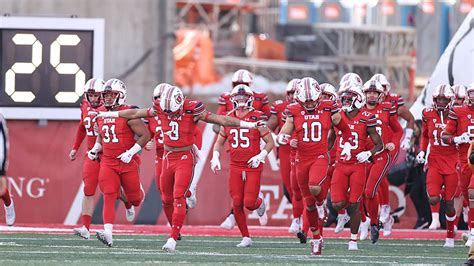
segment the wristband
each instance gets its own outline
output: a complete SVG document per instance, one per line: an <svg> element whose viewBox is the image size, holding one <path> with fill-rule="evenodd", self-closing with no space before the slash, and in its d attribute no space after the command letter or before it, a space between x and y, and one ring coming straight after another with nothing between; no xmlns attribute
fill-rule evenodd
<svg viewBox="0 0 474 266"><path fill-rule="evenodd" d="M405 137L411 139L413 135L413 129L410 128L406 128L405 131Z"/></svg>
<svg viewBox="0 0 474 266"><path fill-rule="evenodd" d="M252 122L240 121L240 128L244 128L251 129L255 128L255 123Z"/></svg>
<svg viewBox="0 0 474 266"><path fill-rule="evenodd" d="M130 153L134 155L135 154L139 152L142 148L138 143L135 143L129 150Z"/></svg>

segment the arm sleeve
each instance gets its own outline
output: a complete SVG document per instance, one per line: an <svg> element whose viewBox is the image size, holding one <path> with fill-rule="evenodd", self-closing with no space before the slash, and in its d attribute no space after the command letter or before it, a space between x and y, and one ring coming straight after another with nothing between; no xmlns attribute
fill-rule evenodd
<svg viewBox="0 0 474 266"><path fill-rule="evenodd" d="M194 108L193 113L194 116L196 116L200 115L205 112L205 108L202 102L198 102Z"/></svg>
<svg viewBox="0 0 474 266"><path fill-rule="evenodd" d="M155 131L152 127L152 123L149 123L151 122L147 119L144 121L146 121L145 124L149 132L151 139L153 139L155 134ZM148 119L152 119L154 118L150 118Z"/></svg>
<svg viewBox="0 0 474 266"><path fill-rule="evenodd" d="M74 141L73 148L71 149L78 150L86 135L86 131L82 121L82 119L79 123L76 133L75 139Z"/></svg>
<svg viewBox="0 0 474 266"><path fill-rule="evenodd" d="M334 126L342 132L342 137L344 141L348 141L352 138L352 134L350 129L348 125L343 118L342 120L341 118L340 123Z"/></svg>

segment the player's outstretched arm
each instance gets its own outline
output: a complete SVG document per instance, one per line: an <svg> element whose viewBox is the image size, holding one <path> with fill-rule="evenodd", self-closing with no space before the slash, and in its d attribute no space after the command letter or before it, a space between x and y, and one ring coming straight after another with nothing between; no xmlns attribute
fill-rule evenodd
<svg viewBox="0 0 474 266"><path fill-rule="evenodd" d="M156 109L152 108L148 108L146 109L130 109L118 111L100 112L99 113L96 117L113 118L119 118L134 119L152 117L157 115Z"/></svg>
<svg viewBox="0 0 474 266"><path fill-rule="evenodd" d="M249 129L256 128L264 127L266 126L266 122L262 121L252 122L242 121L238 119L228 116L217 115L213 113L205 111L200 114L195 116L195 120L196 122L200 120L201 120L208 123L218 124L222 126L232 127L249 128Z"/></svg>

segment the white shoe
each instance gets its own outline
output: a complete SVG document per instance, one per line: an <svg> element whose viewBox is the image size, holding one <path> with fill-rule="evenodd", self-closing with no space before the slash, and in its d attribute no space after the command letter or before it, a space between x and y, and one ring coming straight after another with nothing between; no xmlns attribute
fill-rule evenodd
<svg viewBox="0 0 474 266"><path fill-rule="evenodd" d="M438 220L433 220L428 229L431 230L436 230L440 228L440 221Z"/></svg>
<svg viewBox="0 0 474 266"><path fill-rule="evenodd" d="M260 205L256 210L258 215L259 215L259 219L260 225L264 226L268 223L268 219L265 202L264 200L264 196L262 192L259 193L259 198L263 199Z"/></svg>
<svg viewBox="0 0 474 266"><path fill-rule="evenodd" d="M469 209L468 207L463 207L462 211L463 217L464 224L465 222L467 225L468 221L468 217Z"/></svg>
<svg viewBox="0 0 474 266"><path fill-rule="evenodd" d="M352 241L351 239L348 243L348 250L358 250L357 241Z"/></svg>
<svg viewBox="0 0 474 266"><path fill-rule="evenodd" d="M342 214L339 214L337 217L337 224L335 229L335 233L341 233L339 232L343 231L345 224L350 221L350 218L348 214L346 213Z"/></svg>
<svg viewBox="0 0 474 266"><path fill-rule="evenodd" d="M454 239L452 238L446 238L445 243L443 246L445 248L454 248Z"/></svg>
<svg viewBox="0 0 474 266"><path fill-rule="evenodd" d="M361 222L359 229L360 235L360 240L366 240L368 237L369 228L370 224L370 218L367 217L365 222Z"/></svg>
<svg viewBox="0 0 474 266"><path fill-rule="evenodd" d="M196 207L197 203L197 199L195 193L192 193L190 197L186 198L186 202L187 206L191 209L194 209Z"/></svg>
<svg viewBox="0 0 474 266"><path fill-rule="evenodd" d="M233 214L229 214L226 219L221 223L220 227L226 229L230 230L233 229L236 224L235 218Z"/></svg>
<svg viewBox="0 0 474 266"><path fill-rule="evenodd" d="M112 247L113 243L112 233L110 232L111 233L104 231L99 231L95 233L98 240L105 244L106 246L111 247Z"/></svg>
<svg viewBox="0 0 474 266"><path fill-rule="evenodd" d="M324 221L326 217L325 218L326 214L326 203L324 203L320 206L316 205L317 209L319 218L320 219Z"/></svg>
<svg viewBox="0 0 474 266"><path fill-rule="evenodd" d="M315 256L319 256L321 255L323 240L321 239L314 239L310 241L311 251L311 255Z"/></svg>
<svg viewBox="0 0 474 266"><path fill-rule="evenodd" d="M464 241L468 241L470 234L465 232L462 233L462 238Z"/></svg>
<svg viewBox="0 0 474 266"><path fill-rule="evenodd" d="M173 238L169 238L165 244L164 246L163 244L162 250L166 252L174 252L176 249L176 242Z"/></svg>
<svg viewBox="0 0 474 266"><path fill-rule="evenodd" d="M73 229L74 235L79 236L85 239L89 239L90 237L90 233L88 229L84 226L83 226L79 228L75 228Z"/></svg>
<svg viewBox="0 0 474 266"><path fill-rule="evenodd" d="M471 247L474 237L474 235L470 235L467 240L465 244L466 247Z"/></svg>
<svg viewBox="0 0 474 266"><path fill-rule="evenodd" d="M252 241L250 237L243 237L242 241L238 244L237 243L236 247L250 247L252 245Z"/></svg>
<svg viewBox="0 0 474 266"><path fill-rule="evenodd" d="M126 220L130 222L134 222L133 221L135 217L135 213L134 206L130 206L132 207L130 209L126 209Z"/></svg>
<svg viewBox="0 0 474 266"><path fill-rule="evenodd" d="M6 223L8 226L12 226L15 222L16 216L15 212L13 199L11 199L11 204L7 207L8 206L4 206L5 208L5 215Z"/></svg>
<svg viewBox="0 0 474 266"><path fill-rule="evenodd" d="M294 218L292 221L292 222L288 230L289 233L293 233L294 234L298 233L301 229L301 223L300 218Z"/></svg>
<svg viewBox="0 0 474 266"><path fill-rule="evenodd" d="M394 223L394 219L391 215L388 221L389 222L384 223L383 226L382 231L383 229L383 236L390 236L392 232L392 228Z"/></svg>
<svg viewBox="0 0 474 266"><path fill-rule="evenodd" d="M390 205L381 205L380 217L379 220L384 224L389 220L389 216L390 216L391 209Z"/></svg>

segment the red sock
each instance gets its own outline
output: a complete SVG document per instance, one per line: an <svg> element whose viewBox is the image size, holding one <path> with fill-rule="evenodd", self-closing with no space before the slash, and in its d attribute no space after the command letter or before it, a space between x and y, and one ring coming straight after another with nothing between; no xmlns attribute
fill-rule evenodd
<svg viewBox="0 0 474 266"><path fill-rule="evenodd" d="M359 206L359 208L361 216L361 222L366 222L367 217L366 216L364 205L362 202L361 202Z"/></svg>
<svg viewBox="0 0 474 266"><path fill-rule="evenodd" d="M249 233L246 221L246 218L245 213L243 209L243 206L234 206L234 216L239 229L241 233L242 237L249 237Z"/></svg>
<svg viewBox="0 0 474 266"><path fill-rule="evenodd" d="M167 204L163 202L162 204L164 212L169 224L172 225L172 218L174 209L173 204Z"/></svg>
<svg viewBox="0 0 474 266"><path fill-rule="evenodd" d="M11 203L11 199L10 194L8 189L6 189L5 194L2 196L1 197L4 202L4 205L8 207L8 205L9 207Z"/></svg>
<svg viewBox="0 0 474 266"><path fill-rule="evenodd" d="M124 203L126 209L130 209L132 206L132 204L128 201Z"/></svg>
<svg viewBox="0 0 474 266"><path fill-rule="evenodd" d="M370 220L371 225L378 225L379 223L379 205L378 198L376 195L374 198L370 199L366 199L365 202L368 213L371 220L371 222Z"/></svg>
<svg viewBox="0 0 474 266"><path fill-rule="evenodd" d="M315 231L316 231L319 229L318 214L316 209L310 211L307 209L306 208L306 213L307 215L310 228L310 229L313 233L313 237L314 239L316 235L320 235L318 234L315 235Z"/></svg>
<svg viewBox="0 0 474 266"><path fill-rule="evenodd" d="M303 202L300 198L300 200L296 200L296 199L293 195L292 202L292 206L293 214L294 218L300 218L303 213L303 209L305 208L303 206Z"/></svg>
<svg viewBox="0 0 474 266"><path fill-rule="evenodd" d="M379 193L379 199L380 205L388 205L389 203L389 185L388 178L386 177L384 177L381 182L379 188L378 195Z"/></svg>
<svg viewBox="0 0 474 266"><path fill-rule="evenodd" d="M88 231L90 228L91 220L91 216L89 215L82 215L82 218L83 224L87 229Z"/></svg>
<svg viewBox="0 0 474 266"><path fill-rule="evenodd" d="M446 217L446 224L447 234L447 238L454 238L455 234L454 233L454 222L456 218L455 216L449 217L447 214Z"/></svg>
<svg viewBox="0 0 474 266"><path fill-rule="evenodd" d="M468 224L470 229L474 229L474 208L469 208L468 215Z"/></svg>
<svg viewBox="0 0 474 266"><path fill-rule="evenodd" d="M346 210L344 209L342 209L338 211L339 212L337 213L342 215L346 213Z"/></svg>
<svg viewBox="0 0 474 266"><path fill-rule="evenodd" d="M118 196L114 193L106 193L108 194L104 194L103 214L103 223L106 224L112 224L114 223L115 215L115 204L117 197Z"/></svg>
<svg viewBox="0 0 474 266"><path fill-rule="evenodd" d="M440 207L440 202L438 202L438 203L434 205L430 205L431 212L434 213L439 213Z"/></svg>
<svg viewBox="0 0 474 266"><path fill-rule="evenodd" d="M184 197L179 197L181 198L174 199L174 211L172 217L172 230L171 237L175 240L179 239L178 238L186 216L186 201Z"/></svg>

